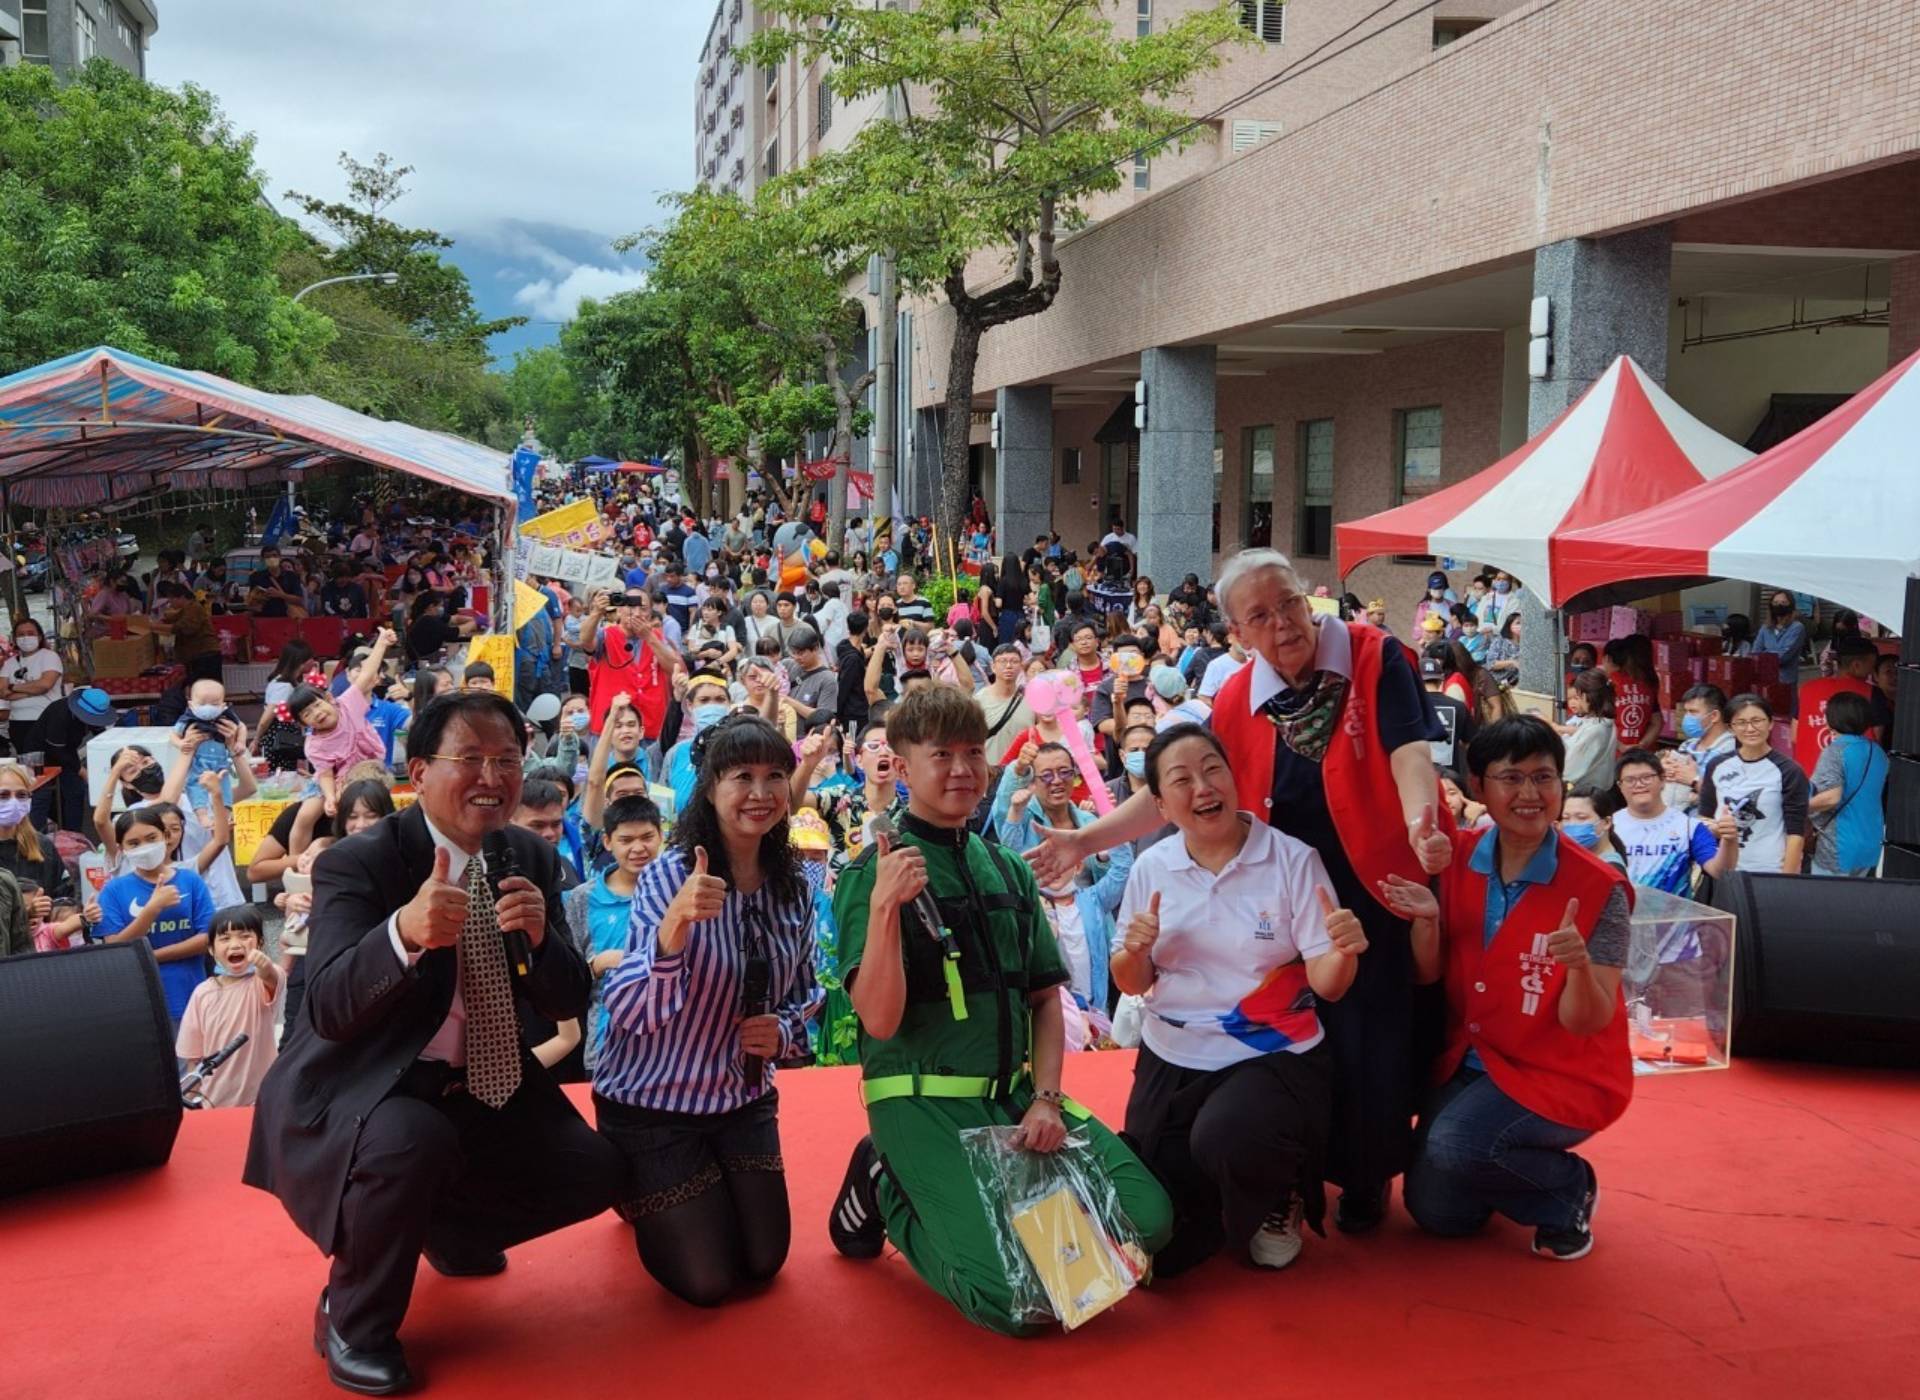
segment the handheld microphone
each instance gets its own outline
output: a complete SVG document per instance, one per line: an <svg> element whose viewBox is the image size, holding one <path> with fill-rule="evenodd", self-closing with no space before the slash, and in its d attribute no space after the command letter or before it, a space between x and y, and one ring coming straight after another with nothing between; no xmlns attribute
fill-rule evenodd
<svg viewBox="0 0 1920 1400"><path fill-rule="evenodd" d="M911 902L911 907L935 940L947 944L952 942L952 935L944 926L944 920L929 889L923 889ZM900 845L900 839L893 823L885 814L872 816L869 830L875 841L883 837L893 846Z"/></svg>
<svg viewBox="0 0 1920 1400"><path fill-rule="evenodd" d="M768 1014L772 1010L770 998L771 969L769 960L763 951L755 951L747 956L742 983L741 1008L742 1019ZM759 1085L764 1075L765 1057L749 1054L744 1057L744 1073L749 1084Z"/></svg>
<svg viewBox="0 0 1920 1400"><path fill-rule="evenodd" d="M501 885L505 880L522 874L515 855L503 832L497 831L488 834L482 842L486 876L497 907L502 896ZM501 927L500 931L510 966L516 975L524 978L529 974L532 952L530 939L524 931Z"/></svg>

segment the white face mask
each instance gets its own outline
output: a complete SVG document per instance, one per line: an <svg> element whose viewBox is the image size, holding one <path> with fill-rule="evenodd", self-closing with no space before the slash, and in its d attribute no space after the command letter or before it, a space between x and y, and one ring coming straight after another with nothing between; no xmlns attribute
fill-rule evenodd
<svg viewBox="0 0 1920 1400"><path fill-rule="evenodd" d="M137 871L152 872L167 862L166 843L157 840L140 846L123 848L128 861Z"/></svg>
<svg viewBox="0 0 1920 1400"><path fill-rule="evenodd" d="M24 654L29 654L38 650L40 645L40 637L31 634L16 637L15 644L18 650Z"/></svg>

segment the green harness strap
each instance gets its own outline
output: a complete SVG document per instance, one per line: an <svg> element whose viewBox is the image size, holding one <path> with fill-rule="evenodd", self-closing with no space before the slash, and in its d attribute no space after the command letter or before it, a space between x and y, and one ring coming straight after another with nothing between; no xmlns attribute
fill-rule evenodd
<svg viewBox="0 0 1920 1400"><path fill-rule="evenodd" d="M863 1106L900 1098L915 1097L957 1099L996 1099L1002 1097L1001 1086L997 1080L987 1077L944 1075L897 1074L864 1080L860 1085ZM1064 1114L1080 1121L1090 1119L1090 1112L1068 1097L1062 1101L1061 1107ZM1005 1089L1009 1092L1026 1084L1027 1076L1023 1071Z"/></svg>

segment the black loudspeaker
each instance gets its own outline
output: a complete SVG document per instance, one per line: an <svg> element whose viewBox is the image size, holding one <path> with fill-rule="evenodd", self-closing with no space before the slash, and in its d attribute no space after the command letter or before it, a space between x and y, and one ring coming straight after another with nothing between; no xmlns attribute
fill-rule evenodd
<svg viewBox="0 0 1920 1400"><path fill-rule="evenodd" d="M167 1005L151 948L142 940L0 959L0 1194L167 1162L180 1125L182 1106Z"/></svg>
<svg viewBox="0 0 1920 1400"><path fill-rule="evenodd" d="M1910 576L1906 584L1902 634L1901 664L1908 666L1920 665L1920 576Z"/></svg>
<svg viewBox="0 0 1920 1400"><path fill-rule="evenodd" d="M1896 684L1895 715L1889 746L1893 752L1920 756L1920 667L1903 666L1898 668Z"/></svg>
<svg viewBox="0 0 1920 1400"><path fill-rule="evenodd" d="M1885 841L1920 846L1920 758L1891 755L1886 787L1886 810Z"/></svg>
<svg viewBox="0 0 1920 1400"><path fill-rule="evenodd" d="M1886 879L1920 881L1920 847L1889 843L1883 846L1882 875Z"/></svg>
<svg viewBox="0 0 1920 1400"><path fill-rule="evenodd" d="M1714 906L1736 915L1732 1054L1888 1066L1920 1066L1920 881L1736 873L1716 881Z"/></svg>

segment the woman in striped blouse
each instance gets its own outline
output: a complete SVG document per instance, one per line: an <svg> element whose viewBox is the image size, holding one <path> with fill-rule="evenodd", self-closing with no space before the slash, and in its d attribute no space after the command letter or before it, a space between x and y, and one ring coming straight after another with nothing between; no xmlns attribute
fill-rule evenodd
<svg viewBox="0 0 1920 1400"><path fill-rule="evenodd" d="M796 763L790 744L762 717L732 716L698 736L697 786L664 854L644 871L636 889L625 954L605 985L608 1031L593 1074L598 1128L626 1154L630 1173L620 1213L632 1224L641 1261L651 1275L679 1298L703 1306L717 1306L741 1285L769 1280L783 1265L790 1240L790 1218L779 1138L773 1064L807 1048L806 1020L820 996L812 970L812 897L789 845L789 784Z"/></svg>

